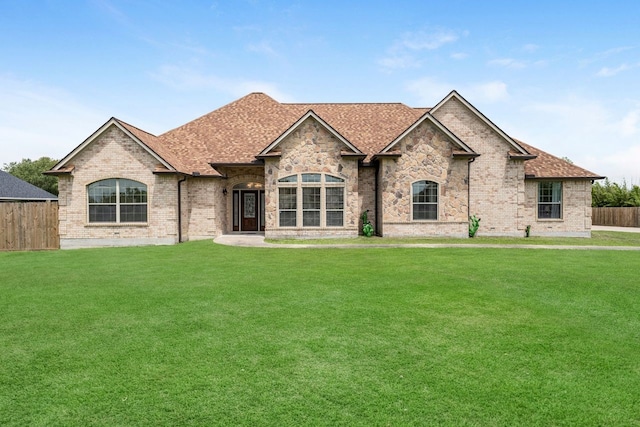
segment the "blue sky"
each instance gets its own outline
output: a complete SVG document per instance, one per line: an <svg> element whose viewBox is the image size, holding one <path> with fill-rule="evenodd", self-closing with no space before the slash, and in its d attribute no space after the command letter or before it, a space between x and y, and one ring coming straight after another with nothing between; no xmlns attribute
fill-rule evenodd
<svg viewBox="0 0 640 427"><path fill-rule="evenodd" d="M159 135L253 91L262 91L282 102L401 102L413 107L433 106L454 88L509 135L619 182L640 184L640 2L632 1L412 1L272 1L250 0L164 2L104 0L73 1L1 0L0 9L0 165L25 158L63 157L112 116Z"/></svg>

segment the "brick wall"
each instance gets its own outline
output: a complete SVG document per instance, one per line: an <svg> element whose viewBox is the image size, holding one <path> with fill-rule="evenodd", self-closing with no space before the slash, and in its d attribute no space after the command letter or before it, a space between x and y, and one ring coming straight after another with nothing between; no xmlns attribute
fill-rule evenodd
<svg viewBox="0 0 640 427"><path fill-rule="evenodd" d="M156 168L158 161L120 130L117 126L113 125L106 130L68 163L75 165L74 174L60 176L59 189L60 244L62 248L94 246L107 246L139 244L168 244L177 242L177 177L170 175L155 175L151 172ZM88 224L87 185L96 181L109 178L124 178L141 182L147 185L148 197L148 223L135 225Z"/></svg>
<svg viewBox="0 0 640 427"><path fill-rule="evenodd" d="M526 201L524 222L531 227L530 236L552 236L591 237L591 217L592 213L591 202L591 184L589 180L573 180L563 181L562 190L562 219L537 219L538 180L526 180L525 184L526 192Z"/></svg>

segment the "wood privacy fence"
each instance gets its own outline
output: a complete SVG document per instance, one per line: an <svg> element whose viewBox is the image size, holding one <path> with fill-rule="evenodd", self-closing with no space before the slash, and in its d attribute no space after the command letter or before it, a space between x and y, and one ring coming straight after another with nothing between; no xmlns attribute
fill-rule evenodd
<svg viewBox="0 0 640 427"><path fill-rule="evenodd" d="M592 224L595 225L613 226L628 227L640 227L640 207L594 207L592 210Z"/></svg>
<svg viewBox="0 0 640 427"><path fill-rule="evenodd" d="M58 216L58 203L54 201L41 202L0 202L0 250L8 251L19 250L59 249Z"/></svg>

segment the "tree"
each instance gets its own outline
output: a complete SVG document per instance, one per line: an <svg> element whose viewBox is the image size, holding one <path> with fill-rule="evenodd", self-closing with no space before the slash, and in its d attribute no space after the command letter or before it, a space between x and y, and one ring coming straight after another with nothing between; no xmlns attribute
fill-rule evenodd
<svg viewBox="0 0 640 427"><path fill-rule="evenodd" d="M19 162L12 162L8 164L5 163L2 169L10 174L19 178L55 195L58 195L58 180L56 176L44 175L43 172L51 169L58 161L47 157L42 157L33 161L27 158Z"/></svg>
<svg viewBox="0 0 640 427"><path fill-rule="evenodd" d="M640 206L640 188L637 184L630 188L629 188L624 180L622 185L616 183L612 183L606 178L603 185L597 182L592 186L592 206L597 207L627 207Z"/></svg>

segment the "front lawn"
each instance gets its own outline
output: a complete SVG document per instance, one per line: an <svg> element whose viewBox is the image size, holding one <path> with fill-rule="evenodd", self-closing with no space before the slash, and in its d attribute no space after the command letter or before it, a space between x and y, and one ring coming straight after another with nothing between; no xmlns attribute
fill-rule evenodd
<svg viewBox="0 0 640 427"><path fill-rule="evenodd" d="M552 425L611 426L640 425L640 257L637 252L456 248L285 249L224 247L205 241L173 246L62 251L0 253L0 426L170 425L328 425L442 425L473 426Z"/></svg>
<svg viewBox="0 0 640 427"><path fill-rule="evenodd" d="M522 237L496 237L478 236L474 238L419 237L394 238L388 237L381 238L376 236L370 237L360 236L352 238L292 239L266 239L268 243L305 245L312 244L322 245L349 244L369 244L373 245L392 244L418 244L477 245L481 244L496 245L541 245L564 246L640 246L640 233L609 231L592 231L592 238L568 237L549 237L533 236L528 238Z"/></svg>

